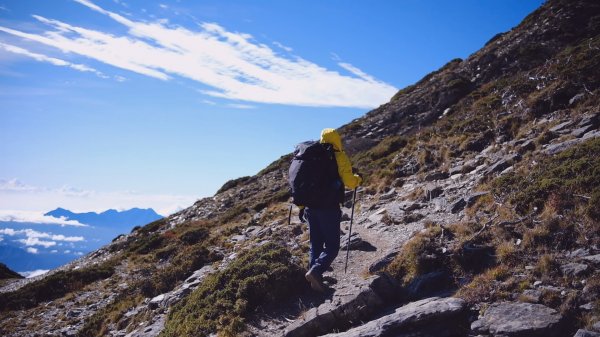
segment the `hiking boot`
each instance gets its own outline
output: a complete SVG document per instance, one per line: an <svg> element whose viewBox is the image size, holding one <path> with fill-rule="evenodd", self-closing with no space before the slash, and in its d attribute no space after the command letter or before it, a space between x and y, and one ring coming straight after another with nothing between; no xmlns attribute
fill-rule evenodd
<svg viewBox="0 0 600 337"><path fill-rule="evenodd" d="M325 293L326 289L321 280L322 278L320 274L318 274L315 270L311 268L305 275L306 280L310 283L311 288L316 291L321 293Z"/></svg>

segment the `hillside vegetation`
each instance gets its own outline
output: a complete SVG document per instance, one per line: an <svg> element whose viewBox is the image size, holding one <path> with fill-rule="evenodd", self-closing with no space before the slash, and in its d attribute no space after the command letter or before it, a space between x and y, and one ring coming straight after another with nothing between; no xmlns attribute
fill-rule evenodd
<svg viewBox="0 0 600 337"><path fill-rule="evenodd" d="M291 154L284 155L257 174L229 181L212 197L198 200L194 206L135 230L82 260L78 268L58 273L2 294L0 333L24 337L28 331L59 331L86 336L210 336L276 335L309 336L340 332L345 336L359 336L358 329L369 320L386 318L391 308L412 304L422 309L430 302L414 302L435 295L456 297L449 303L461 305L449 323L434 314L414 315L442 325L433 336L496 335L486 324L485 313L496 315L498 306L505 303L539 312L548 312L558 320L535 332L540 336L572 336L578 328L595 329L600 316L600 235L600 3L592 0L549 0L511 31L496 35L482 49L465 59L455 59L398 93L386 104L339 128L353 163L366 179L359 191L354 222L357 238L351 239L351 272L343 274L341 253L327 281L332 290L325 298L315 298L302 279L308 247L308 230L294 218L288 225L289 208L286 176ZM422 323L407 329L417 335L436 324ZM68 313L91 305L95 307L63 318ZM347 215L341 227L346 235L349 222ZM520 336L518 332L497 332L504 336ZM27 320L34 316L48 319Z"/></svg>

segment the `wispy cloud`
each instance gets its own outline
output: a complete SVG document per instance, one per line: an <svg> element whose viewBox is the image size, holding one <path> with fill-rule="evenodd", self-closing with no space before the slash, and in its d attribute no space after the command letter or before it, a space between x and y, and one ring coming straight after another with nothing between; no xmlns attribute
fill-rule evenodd
<svg viewBox="0 0 600 337"><path fill-rule="evenodd" d="M274 45L288 52L292 52L293 50L293 48L289 47L284 45L279 42L275 41L274 43L273 41L273 45Z"/></svg>
<svg viewBox="0 0 600 337"><path fill-rule="evenodd" d="M101 72L95 69L90 67L83 64L77 64L71 63L61 59L46 56L42 54L32 52L22 48L12 45L7 44L0 42L0 48L10 52L28 57L34 59L38 61L52 64L52 65L68 67L83 72L89 72L93 73L102 78L109 78Z"/></svg>
<svg viewBox="0 0 600 337"><path fill-rule="evenodd" d="M37 248L29 247L25 250L29 253L34 254L38 254L38 250Z"/></svg>
<svg viewBox="0 0 600 337"><path fill-rule="evenodd" d="M127 209L135 207L144 208L153 208L157 213L166 216L192 204L198 198L192 195L158 194L149 194L132 191L112 191L106 192L84 189L65 185L58 188L52 188L29 185L13 177L13 179L0 179L0 206L8 208L0 211L0 221L29 222L33 223L63 225L84 226L76 221L61 219L43 215L43 213L58 207L67 208L75 212L104 211L108 209ZM29 207L23 211L24 206Z"/></svg>
<svg viewBox="0 0 600 337"><path fill-rule="evenodd" d="M239 109L253 109L257 107L250 105L246 104L242 104L230 103L232 104L227 104L228 107Z"/></svg>
<svg viewBox="0 0 600 337"><path fill-rule="evenodd" d="M15 178L7 180L3 179L0 179L0 191L24 192L25 191L35 191L38 189L37 188L33 186L27 185Z"/></svg>
<svg viewBox="0 0 600 337"><path fill-rule="evenodd" d="M0 26L0 31L11 35L57 48L63 52L81 55L119 68L166 81L176 76L201 83L211 88L202 92L207 95L233 100L262 103L310 106L329 106L371 108L387 101L397 90L392 86L376 79L347 63L339 63L340 69L349 72L344 75L337 71L328 69L295 55L282 55L247 34L229 31L216 23L201 23L196 31L171 25L164 21L143 22L130 19L105 9L88 0L73 0L92 10L107 16L128 29L127 34L119 36L96 30L89 29L37 15L33 18L53 29L42 34L30 33ZM275 45L289 53L292 49L276 41Z"/></svg>
<svg viewBox="0 0 600 337"><path fill-rule="evenodd" d="M50 216L46 216L38 212L32 211L8 210L0 210L0 222L13 222L28 223L47 224L51 225L72 226L84 227L88 225L82 224L75 220L67 220L63 217L57 218Z"/></svg>
<svg viewBox="0 0 600 337"><path fill-rule="evenodd" d="M15 240L21 243L28 247L35 246L41 246L47 248L52 247L57 245L57 241L62 242L80 242L85 240L85 238L81 236L67 236L60 234L58 235L50 233L37 231L32 229L15 230L11 228L0 228L0 234L10 236L20 236L25 238Z"/></svg>

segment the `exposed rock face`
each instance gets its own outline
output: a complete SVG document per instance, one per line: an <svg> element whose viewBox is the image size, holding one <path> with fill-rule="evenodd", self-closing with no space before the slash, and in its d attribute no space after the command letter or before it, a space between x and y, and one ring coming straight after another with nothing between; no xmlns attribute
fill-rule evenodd
<svg viewBox="0 0 600 337"><path fill-rule="evenodd" d="M440 298L434 297L411 303L396 309L394 313L375 320L356 328L344 332L324 335L330 337L375 337L392 336L401 337L424 336L434 336L445 337L460 336L465 334L467 322L466 315L466 306L463 300L455 298Z"/></svg>
<svg viewBox="0 0 600 337"><path fill-rule="evenodd" d="M521 303L497 303L490 306L486 311L482 318L472 323L471 329L477 333L493 336L502 337L518 337L522 336L535 337L562 337L564 332L560 330L560 325L562 318L560 314L555 310L539 304Z"/></svg>
<svg viewBox="0 0 600 337"><path fill-rule="evenodd" d="M336 302L327 302L306 312L301 319L295 322L286 329L285 337L304 337L321 335L330 331L337 329L346 328L353 322L368 321L371 316L390 302L388 301L395 297L398 290L397 286L390 280L383 276L377 276L368 281L365 285L360 286L355 295L340 297Z"/></svg>

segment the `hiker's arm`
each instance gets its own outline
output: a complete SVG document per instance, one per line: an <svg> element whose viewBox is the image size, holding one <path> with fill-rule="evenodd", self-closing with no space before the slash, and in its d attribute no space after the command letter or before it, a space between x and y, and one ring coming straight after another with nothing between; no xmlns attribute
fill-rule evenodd
<svg viewBox="0 0 600 337"><path fill-rule="evenodd" d="M351 165L350 161L345 152L341 151L336 151L335 154L338 170L339 175L341 178L344 185L350 189L354 189L355 188L362 183L362 179L360 176L353 174Z"/></svg>

